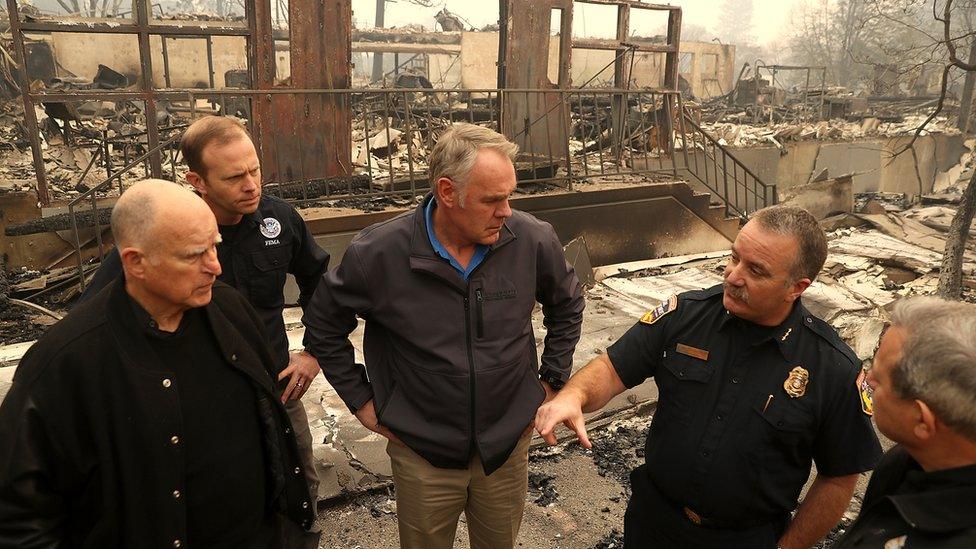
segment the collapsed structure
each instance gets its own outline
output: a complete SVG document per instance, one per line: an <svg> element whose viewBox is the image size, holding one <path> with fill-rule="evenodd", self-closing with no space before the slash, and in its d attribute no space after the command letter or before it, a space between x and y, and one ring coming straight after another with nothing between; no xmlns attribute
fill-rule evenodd
<svg viewBox="0 0 976 549"><path fill-rule="evenodd" d="M564 242L582 237L593 265L723 249L737 232L738 220L756 209L784 200L799 200L824 215L845 207L835 198L870 192L928 193L965 152L962 135L944 118L935 118L916 141L909 137L933 102L931 71L922 70L908 85L885 72L868 94L827 86L824 68L746 63L734 78L734 45L681 42L681 8L627 0L540 0L500 3L499 24L476 30L445 8L433 16L438 28L355 29L350 1L255 2L243 11L226 2L201 0L152 6L135 0L129 12L118 2L42 11L26 3L8 0L0 61L0 152L8 265L45 273L52 282L39 287L70 300L74 280L82 282L112 241L106 222L114 198L129 182L150 176L181 181L184 168L175 148L182 131L194 118L207 113L238 116L248 123L261 157L265 190L303 207L309 225L335 257L358 229L394 215L427 191L425 158L439 131L456 120L488 125L520 144L518 205L553 223ZM595 9L612 15L617 28L579 33L573 19L593 16Z"/></svg>
<svg viewBox="0 0 976 549"><path fill-rule="evenodd" d="M350 1L290 0L286 9L268 0L252 1L244 13L235 13L228 2L182 2L183 18L155 13L147 0L134 0L132 12L118 9L80 15L47 15L15 0L7 0L8 38L0 41L0 177L6 259L16 273L4 294L30 300L70 300L112 242L106 221L114 200L128 183L149 176L181 181L184 168L175 148L184 127L202 113L235 116L246 121L259 152L266 191L298 204L314 234L336 260L358 229L401 213L427 192L426 157L439 132L451 122L464 121L496 128L520 146L516 206L554 224L582 278L596 285L593 334L608 328L620 331L638 314L674 291L706 286L718 280L719 254L734 238L742 218L762 207L786 200L800 204L824 218L858 209L868 214L834 217L828 276L813 295L825 315L859 351L871 348L882 308L899 295L931 292L947 214L942 208L960 195L956 184L972 170L972 143L945 118L935 119L920 138L907 147L932 100L927 86L903 98L889 91L868 97L828 87L818 68L758 64L734 78L734 45L681 42L681 9L629 0L506 0L501 3L498 29L473 30L447 11L436 15L441 32L412 29L353 29ZM377 446L320 378L308 397L319 403L312 415L325 497L385 484L388 474ZM574 36L573 20L584 5L616 11L612 38ZM589 267L688 254L691 258L594 270ZM938 203L925 210L893 206L907 195ZM652 399L649 393L631 393L628 406ZM301 340L298 318L289 318L295 345ZM29 340L37 333L28 329L4 340ZM784 72L802 75L799 81L776 80ZM605 333L582 353L600 350ZM965 270L972 275L976 258L967 255ZM12 335L16 318L3 328Z"/></svg>

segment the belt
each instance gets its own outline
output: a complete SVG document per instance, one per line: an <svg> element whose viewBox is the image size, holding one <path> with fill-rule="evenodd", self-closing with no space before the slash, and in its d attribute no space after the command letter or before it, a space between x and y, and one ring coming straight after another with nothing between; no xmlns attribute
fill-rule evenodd
<svg viewBox="0 0 976 549"><path fill-rule="evenodd" d="M783 517L773 516L763 516L733 520L708 517L703 516L693 509L669 497L651 481L646 486L652 491L657 493L662 502L674 508L686 519L694 525L711 529L744 530L772 523L777 521L781 521Z"/></svg>
<svg viewBox="0 0 976 549"><path fill-rule="evenodd" d="M737 520L719 519L715 518L705 517L685 505L681 510L682 514L692 523L705 528L718 529L743 530L771 523L773 519L764 517L751 519Z"/></svg>

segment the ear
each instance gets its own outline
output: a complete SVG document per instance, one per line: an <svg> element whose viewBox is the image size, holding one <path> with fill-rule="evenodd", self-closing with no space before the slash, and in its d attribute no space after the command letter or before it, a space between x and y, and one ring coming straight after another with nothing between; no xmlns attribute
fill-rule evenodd
<svg viewBox="0 0 976 549"><path fill-rule="evenodd" d="M126 247L119 250L124 273L128 277L132 277L136 279L141 279L145 278L145 274L148 266L146 256L140 249L133 247Z"/></svg>
<svg viewBox="0 0 976 549"><path fill-rule="evenodd" d="M790 291L787 296L787 299L792 302L799 298L802 293L813 283L809 278L801 278L793 283L791 287Z"/></svg>
<svg viewBox="0 0 976 549"><path fill-rule="evenodd" d="M435 196L439 206L444 206L450 208L454 208L457 204L454 181L446 177L441 177L435 182L434 189Z"/></svg>
<svg viewBox="0 0 976 549"><path fill-rule="evenodd" d="M925 402L916 399L912 402L915 408L915 415L916 421L913 430L914 435L921 440L926 440L935 435L939 424L938 418Z"/></svg>
<svg viewBox="0 0 976 549"><path fill-rule="evenodd" d="M193 186L196 191L202 196L206 195L206 185L205 180L197 173L192 171L188 171L186 175L186 179L189 184Z"/></svg>

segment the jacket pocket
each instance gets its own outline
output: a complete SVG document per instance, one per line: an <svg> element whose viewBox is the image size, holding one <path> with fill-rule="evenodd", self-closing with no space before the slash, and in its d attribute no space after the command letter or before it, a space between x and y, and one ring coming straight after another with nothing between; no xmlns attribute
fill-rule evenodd
<svg viewBox="0 0 976 549"><path fill-rule="evenodd" d="M291 249L285 245L260 250L251 254L249 264L250 278L247 282L250 292L249 299L251 303L259 307L271 308L283 305L284 301L283 291L291 256Z"/></svg>
<svg viewBox="0 0 976 549"><path fill-rule="evenodd" d="M484 335L484 294L482 288L475 289L476 301L475 300L476 317L476 338L481 339Z"/></svg>
<svg viewBox="0 0 976 549"><path fill-rule="evenodd" d="M390 389L382 402L378 403L377 417L380 423L392 431L412 449L433 463L463 462L467 457L469 447L470 417L470 378L467 374L449 375L420 367L401 354L389 357L391 369L383 374L391 377Z"/></svg>
<svg viewBox="0 0 976 549"><path fill-rule="evenodd" d="M714 373L714 366L706 361L676 353L672 351L664 359L661 369L655 379L659 387L659 409L662 416L667 416L669 420L682 424L687 424L697 408L701 405L705 390Z"/></svg>
<svg viewBox="0 0 976 549"><path fill-rule="evenodd" d="M752 468L757 472L759 489L757 496L787 508L795 504L800 489L809 475L809 463L816 428L815 415L807 409L802 399L791 399L781 389L778 393L774 392L771 401L767 395L753 396L754 401L747 433L742 434L752 439L748 450ZM783 486L797 486L796 494L789 494L783 491Z"/></svg>

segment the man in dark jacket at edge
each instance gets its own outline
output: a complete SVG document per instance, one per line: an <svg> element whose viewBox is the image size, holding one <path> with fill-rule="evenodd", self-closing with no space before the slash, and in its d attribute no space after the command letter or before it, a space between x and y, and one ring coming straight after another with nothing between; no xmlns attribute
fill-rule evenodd
<svg viewBox="0 0 976 549"><path fill-rule="evenodd" d="M262 194L260 161L250 136L241 123L230 117L205 116L192 123L180 140L180 151L189 169L186 178L214 213L222 239L216 250L223 271L217 278L238 290L255 310L264 326L278 370L279 391L296 433L304 472L313 504L317 499L319 483L312 458L312 440L306 412L301 399L320 370L317 361L305 351L289 353L289 344L282 314L285 302L283 292L288 272L293 274L300 291L298 301L301 306L307 305L322 274L328 269L329 255L318 246L302 218L292 206L279 199ZM122 267L117 248L113 249L105 258L78 303L88 300L121 275Z"/></svg>
<svg viewBox="0 0 976 549"><path fill-rule="evenodd" d="M123 194L113 210L112 227L126 274L57 324L24 355L0 411L0 547L84 546L89 547L281 547L310 527L314 517L298 461L296 440L274 386L275 364L266 345L261 322L241 294L215 280L221 272L215 249L220 237L214 216L202 199L172 183L154 179L136 184Z"/></svg>
<svg viewBox="0 0 976 549"><path fill-rule="evenodd" d="M976 379L976 304L943 301L933 297L914 297L899 301L893 309L892 324L883 337L867 380L873 391L874 417L878 430L898 444L886 453L872 475L859 516L843 538L833 546L838 549L871 548L899 549L926 548L965 549L976 547Z"/></svg>
<svg viewBox="0 0 976 549"><path fill-rule="evenodd" d="M472 548L513 548L521 522L527 486L527 452L535 409L569 378L574 348L579 338L584 304L580 284L551 226L509 206L509 197L517 186L513 162L518 147L488 128L459 123L443 132L429 158L432 191L414 211L365 229L353 239L339 266L324 276L305 314L306 342L338 394L366 427L388 438L387 451L392 461L401 547L432 549L452 547L460 512L465 511ZM547 332L540 366L530 317L536 302L541 303ZM357 325L357 314L365 320L364 351L367 370L356 363L348 336Z"/></svg>

